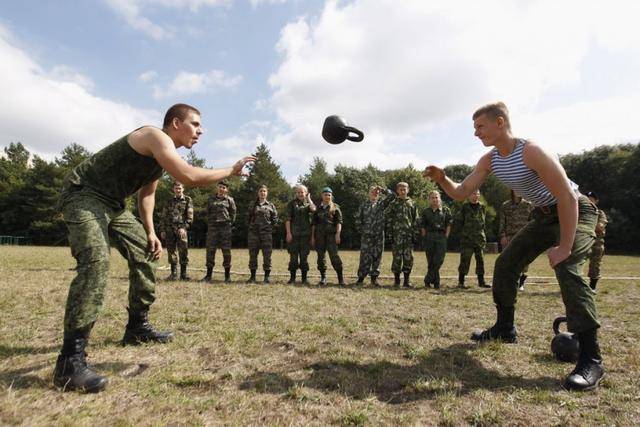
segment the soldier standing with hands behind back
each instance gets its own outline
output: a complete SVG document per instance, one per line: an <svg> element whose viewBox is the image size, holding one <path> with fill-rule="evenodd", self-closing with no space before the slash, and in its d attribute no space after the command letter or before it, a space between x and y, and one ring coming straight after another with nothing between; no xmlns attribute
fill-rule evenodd
<svg viewBox="0 0 640 427"><path fill-rule="evenodd" d="M184 188L181 182L175 181L173 185L174 197L169 200L165 208L163 216L163 230L160 235L166 241L169 262L171 267L171 273L166 280L175 281L177 277L177 264L179 259L180 265L180 280L186 281L191 279L187 276L188 256L188 238L187 231L193 222L194 216L193 204L192 199L188 196L184 195Z"/></svg>
<svg viewBox="0 0 640 427"><path fill-rule="evenodd" d="M459 279L458 288L465 288L464 281L469 269L472 255L475 255L476 265L476 272L479 286L483 288L491 287L485 283L484 276L484 251L486 244L486 238L484 229L486 216L486 207L479 201L480 191L476 189L468 196L468 202L462 205L460 214L459 225L461 228L461 248L459 270Z"/></svg>
<svg viewBox="0 0 640 427"><path fill-rule="evenodd" d="M225 282L230 282L231 257L232 233L232 229L236 219L236 205L234 199L228 195L228 183L224 180L217 183L217 194L209 196L207 204L207 212L208 224L206 248L206 274L202 281L211 282L215 263L216 249L221 248L223 256L223 265L225 273Z"/></svg>
<svg viewBox="0 0 640 427"><path fill-rule="evenodd" d="M392 269L394 276L394 287L400 287L400 272L404 274L403 287L411 288L410 277L413 265L413 246L416 235L419 220L416 207L412 199L408 196L409 186L407 182L399 182L396 186L397 197L391 202L385 212L385 218L393 239L392 254L393 254Z"/></svg>
<svg viewBox="0 0 640 427"><path fill-rule="evenodd" d="M447 240L451 230L452 218L451 213L448 207L442 205L440 191L434 190L429 193L429 206L423 212L421 218L421 234L424 239L424 248L426 253L427 263L427 273L424 279L425 288L433 284L435 289L440 289L440 276L439 271L444 261L447 248Z"/></svg>
<svg viewBox="0 0 640 427"><path fill-rule="evenodd" d="M533 209L533 205L531 203L515 193L512 189L510 200L505 201L501 206L500 210L499 229L498 233L503 251L521 228L522 229L529 221L529 218ZM524 290L524 284L527 277L528 265L526 265L519 279L519 290Z"/></svg>

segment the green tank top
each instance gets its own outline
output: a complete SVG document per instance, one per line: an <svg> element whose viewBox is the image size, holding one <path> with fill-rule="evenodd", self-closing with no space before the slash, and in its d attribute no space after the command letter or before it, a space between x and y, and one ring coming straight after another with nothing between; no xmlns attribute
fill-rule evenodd
<svg viewBox="0 0 640 427"><path fill-rule="evenodd" d="M125 206L125 199L135 193L142 187L162 177L163 169L154 158L144 156L135 151L129 144L127 134L93 155L73 169L65 178L60 200L61 205L71 198L77 195L94 197L116 210L122 210Z"/></svg>

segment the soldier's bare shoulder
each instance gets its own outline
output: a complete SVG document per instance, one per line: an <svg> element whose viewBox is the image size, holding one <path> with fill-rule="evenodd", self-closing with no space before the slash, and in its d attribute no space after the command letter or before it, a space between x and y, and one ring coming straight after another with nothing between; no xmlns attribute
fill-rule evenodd
<svg viewBox="0 0 640 427"><path fill-rule="evenodd" d="M171 140L167 134L160 129L152 126L145 126L136 130L129 135L128 140L129 145L138 153L149 157L153 157L153 151L152 147L160 144L165 145L167 144L172 145Z"/></svg>

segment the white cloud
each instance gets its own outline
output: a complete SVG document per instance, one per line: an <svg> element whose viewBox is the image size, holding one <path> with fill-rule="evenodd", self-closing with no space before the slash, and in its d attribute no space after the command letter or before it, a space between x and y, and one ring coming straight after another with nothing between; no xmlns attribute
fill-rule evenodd
<svg viewBox="0 0 640 427"><path fill-rule="evenodd" d="M283 4L287 2L289 0L250 0L250 3L254 9L255 8L264 4L274 5L275 4Z"/></svg>
<svg viewBox="0 0 640 427"><path fill-rule="evenodd" d="M175 9L187 9L192 12L198 12L201 7L210 7L227 6L231 4L232 0L104 0L108 6L123 18L128 25L137 30L156 40L161 40L172 37L174 33L169 27L160 25L153 22L145 16L145 12L160 7Z"/></svg>
<svg viewBox="0 0 640 427"><path fill-rule="evenodd" d="M149 81L153 80L158 77L158 73L156 71L150 70L143 73L138 76L138 80L144 83L151 82Z"/></svg>
<svg viewBox="0 0 640 427"><path fill-rule="evenodd" d="M58 153L67 145L73 142L81 144L91 151L96 151L124 134L143 124L159 124L161 118L158 112L139 109L129 105L98 97L90 93L90 79L63 65L56 66L50 71L46 71L12 40L9 32L0 26L0 61L3 65L0 69L0 92L2 96L0 107L0 140L3 145L20 141L34 152L50 157Z"/></svg>
<svg viewBox="0 0 640 427"><path fill-rule="evenodd" d="M357 0L347 3L329 0L318 18L301 17L283 27L277 47L282 59L278 68L268 79L274 93L270 103L287 130L275 138L273 151L304 161L310 152L338 162L357 165L371 161L381 167L397 167L409 157L399 154L403 146L413 154L414 164L433 158L472 163L481 149L472 138L470 115L480 105L499 99L510 105L517 131L523 131L535 139L549 139L549 146L577 150L599 144L639 139L640 123L629 116L640 107L640 86L626 88L625 94L611 93L606 76L600 81L598 95L587 96L584 84L589 75L585 58L598 50L629 58L629 67L616 73L638 74L640 48L640 31L633 21L640 13L640 2L619 0L603 8L599 2L538 0L527 2L502 0L433 2L418 0ZM322 121L329 114L340 114L367 133L364 144L346 143L338 147L328 145L318 138ZM454 146L446 143L462 135L467 146ZM551 96L554 100L553 109L544 106ZM464 129L445 129L464 122ZM439 145L434 137L444 137Z"/></svg>
<svg viewBox="0 0 640 427"><path fill-rule="evenodd" d="M242 80L242 76L238 75L232 76L228 76L223 70L212 70L207 73L193 73L185 71L180 71L169 85L165 87L157 85L154 88L154 98L159 99L182 96L197 93L201 94L221 89L229 89L238 85Z"/></svg>

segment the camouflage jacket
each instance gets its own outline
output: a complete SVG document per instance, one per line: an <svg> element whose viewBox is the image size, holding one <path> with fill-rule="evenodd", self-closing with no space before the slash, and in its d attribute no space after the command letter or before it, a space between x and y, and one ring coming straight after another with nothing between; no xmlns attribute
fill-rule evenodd
<svg viewBox="0 0 640 427"><path fill-rule="evenodd" d="M499 230L498 234L499 238L506 237L510 240L516 233L528 223L533 206L529 201L523 199L519 202L515 203L510 200L505 201L500 207Z"/></svg>
<svg viewBox="0 0 640 427"><path fill-rule="evenodd" d="M174 197L168 200L163 213L163 231L167 232L171 231L175 231L180 228L184 229L188 229L193 222L194 214L192 199L188 196L183 195L181 198Z"/></svg>
<svg viewBox="0 0 640 427"><path fill-rule="evenodd" d="M608 223L608 219L604 211L598 208L597 211L598 216L597 221L595 232L596 232L596 240L595 244L599 244L600 245L604 244L604 239L606 232L606 227Z"/></svg>
<svg viewBox="0 0 640 427"><path fill-rule="evenodd" d="M397 197L390 202L388 207L384 210L387 229L390 233L390 237L395 240L409 239L416 240L419 224L419 218L416 206L411 198L402 199Z"/></svg>
<svg viewBox="0 0 640 427"><path fill-rule="evenodd" d="M266 201L262 203L255 201L250 204L248 212L249 230L250 232L273 233L278 223L278 216L276 207L272 202Z"/></svg>
<svg viewBox="0 0 640 427"><path fill-rule="evenodd" d="M433 233L444 234L453 221L452 215L450 209L444 205L439 209L433 210L430 206L424 209L421 216L421 228L425 229L427 237L428 236Z"/></svg>
<svg viewBox="0 0 640 427"><path fill-rule="evenodd" d="M461 231L460 239L462 244L482 244L486 243L486 238L484 229L485 225L486 211L486 207L480 203L474 204L467 202L463 204L460 212L458 224Z"/></svg>
<svg viewBox="0 0 640 427"><path fill-rule="evenodd" d="M306 201L301 201L296 198L287 204L286 213L286 221L290 221L290 229L293 236L309 236L311 232L312 216L311 205Z"/></svg>
<svg viewBox="0 0 640 427"><path fill-rule="evenodd" d="M380 236L384 235L385 227L385 210L396 196L391 190L387 190L387 194L383 196L373 203L369 200L362 203L359 208L356 218L356 229L361 235L374 236Z"/></svg>
<svg viewBox="0 0 640 427"><path fill-rule="evenodd" d="M335 209L333 214L330 212L329 205L320 204L317 208L312 217L312 222L315 229L315 233L336 233L336 224L343 224L343 219L339 204L334 203Z"/></svg>
<svg viewBox="0 0 640 427"><path fill-rule="evenodd" d="M236 205L234 199L229 196L220 197L216 195L210 195L208 199L207 208L208 226L219 225L230 225L236 222Z"/></svg>

